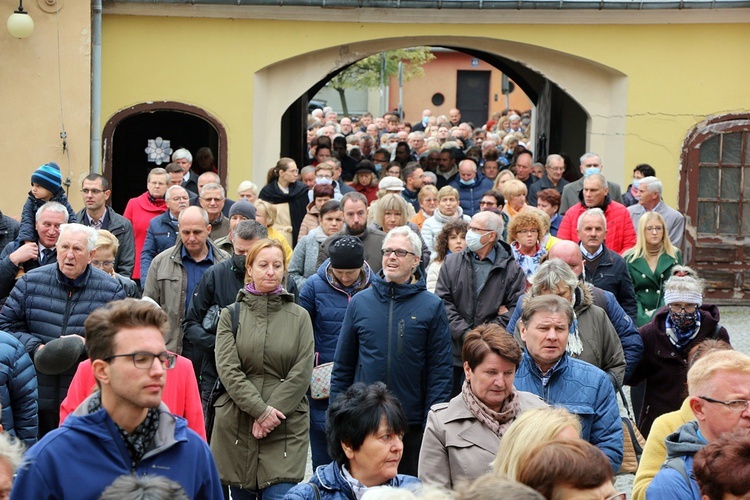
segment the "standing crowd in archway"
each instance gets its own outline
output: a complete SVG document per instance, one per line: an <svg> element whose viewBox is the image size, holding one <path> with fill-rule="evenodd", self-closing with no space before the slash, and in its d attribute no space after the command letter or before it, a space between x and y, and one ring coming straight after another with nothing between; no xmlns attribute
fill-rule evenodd
<svg viewBox="0 0 750 500"><path fill-rule="evenodd" d="M603 159L593 152L582 155L578 169L564 153L537 159L529 147L528 115L509 111L478 127L461 120L459 109L435 118L428 109L414 127L394 114L340 118L330 109L311 113L305 164L284 157L269 169L264 187L242 181L233 202L214 171L193 172L191 152L177 149L169 166L150 170L145 192L129 202L122 216L107 206L111 191L106 178L92 173L81 182L82 209L76 213L64 194L59 167L52 162L34 170L21 224L4 215L0 262L0 402L0 491L14 498L262 498L266 499L455 498L625 499L614 487L614 474L636 472L632 498L734 498L747 495L750 482L750 357L732 349L717 306L704 302L705 281L681 261L684 216L664 203L655 169L645 163L634 168L633 183L624 190L606 178ZM629 385L638 428L646 439L642 457L616 400ZM313 476L304 481L308 455L312 456Z"/></svg>

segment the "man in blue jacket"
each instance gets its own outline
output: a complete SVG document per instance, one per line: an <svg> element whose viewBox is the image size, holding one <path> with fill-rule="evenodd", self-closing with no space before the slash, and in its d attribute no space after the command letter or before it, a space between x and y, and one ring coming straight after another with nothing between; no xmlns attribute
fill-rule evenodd
<svg viewBox="0 0 750 500"><path fill-rule="evenodd" d="M573 309L569 301L555 295L542 295L529 299L525 304L519 325L522 339L526 347L522 361L517 371L514 384L517 390L531 392L538 395L548 404L562 406L578 416L582 425L581 438L600 448L610 461L613 471L619 470L623 457L623 431L614 389L607 374L591 364L566 355L570 325L573 320Z"/></svg>
<svg viewBox="0 0 750 500"><path fill-rule="evenodd" d="M404 450L398 473L416 475L420 448L427 415L432 405L449 401L452 377L451 337L444 305L438 297L426 290L425 279L420 270L421 241L419 236L406 226L392 229L384 240L382 248L382 272L372 277L372 287L356 294L351 300L345 314L335 353L331 384L331 401L355 382L370 384L381 380L399 398L407 416L409 428L404 438Z"/></svg>
<svg viewBox="0 0 750 500"><path fill-rule="evenodd" d="M49 434L27 452L25 464L18 472L11 498L70 498L91 499L98 498L104 489L122 475L161 475L179 483L190 498L222 498L220 479L208 445L188 427L184 419L173 415L161 401L167 371L175 366L176 356L166 351L164 336L169 329L168 317L161 309L144 301L125 299L94 311L85 322L87 344L93 372L100 390L89 397L68 417L60 428Z"/></svg>
<svg viewBox="0 0 750 500"><path fill-rule="evenodd" d="M477 163L472 159L466 159L459 162L458 172L458 176L450 182L451 186L458 190L459 194L459 202L464 214L471 217L480 211L480 203L484 194L488 191L493 189L493 181L483 176L478 170Z"/></svg>

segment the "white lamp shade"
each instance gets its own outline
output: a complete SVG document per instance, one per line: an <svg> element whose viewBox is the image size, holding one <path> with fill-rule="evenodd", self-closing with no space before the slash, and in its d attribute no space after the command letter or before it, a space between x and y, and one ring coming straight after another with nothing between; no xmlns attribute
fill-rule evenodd
<svg viewBox="0 0 750 500"><path fill-rule="evenodd" d="M25 38L31 35L34 29L34 22L30 15L23 13L14 12L7 20L7 28L10 34L18 39Z"/></svg>

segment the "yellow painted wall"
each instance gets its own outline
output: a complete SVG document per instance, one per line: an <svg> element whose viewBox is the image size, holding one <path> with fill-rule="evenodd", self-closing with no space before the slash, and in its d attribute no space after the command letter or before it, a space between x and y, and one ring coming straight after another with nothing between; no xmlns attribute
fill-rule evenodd
<svg viewBox="0 0 750 500"><path fill-rule="evenodd" d="M750 69L742 63L744 50L750 45L750 30L745 23L732 24L578 25L511 25L505 26L454 24L448 29L443 24L410 24L403 46L411 46L412 37L443 35L492 38L499 34L505 39L528 44L531 52L538 46L564 52L627 76L627 110L624 158L604 158L605 165L619 165L613 170L605 170L614 180L627 180L634 165L645 161L654 165L665 184L665 196L669 203L676 206L678 157L685 134L706 115L747 110L750 94L747 83ZM253 130L253 73L275 62L329 47L385 38L402 38L404 25L334 22L312 25L304 21L212 19L104 15L104 62L103 123L117 110L139 102L168 99L200 106L223 121L229 135L229 189L249 174L254 147L277 149L277 144L252 144ZM289 103L299 96L289 95ZM266 126L258 116L258 125Z"/></svg>
<svg viewBox="0 0 750 500"><path fill-rule="evenodd" d="M1 191L0 208L5 215L19 216L29 190L31 173L42 164L53 160L61 166L63 178L70 176L73 185L70 194L71 202L75 208L83 207L77 188L80 178L89 172L90 117L90 2L67 1L59 12L60 62L58 66L57 19L55 14L42 11L36 1L24 2L24 8L34 20L35 28L31 36L24 39L13 38L6 29L5 21L19 3L4 2L0 27L0 108L2 115L0 122L0 142L3 146L3 158L0 164ZM62 106L69 156L64 153L60 136L62 128L60 84L62 88Z"/></svg>

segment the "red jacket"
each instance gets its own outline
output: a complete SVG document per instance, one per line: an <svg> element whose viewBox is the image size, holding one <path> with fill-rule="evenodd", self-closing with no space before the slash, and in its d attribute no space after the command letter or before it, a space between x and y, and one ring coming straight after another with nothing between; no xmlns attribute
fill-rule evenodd
<svg viewBox="0 0 750 500"><path fill-rule="evenodd" d="M352 184L352 187L358 192L362 194L366 197L368 202L368 206L377 199L378 186L365 186L358 184Z"/></svg>
<svg viewBox="0 0 750 500"><path fill-rule="evenodd" d="M159 206L151 203L148 197L148 192L146 192L135 198L129 200L124 212L122 215L132 223L135 243L135 263L131 279L138 279L142 278L145 282L146 276L140 277L140 268L141 254L145 241L150 221L155 217L165 212L167 209L166 203L162 202Z"/></svg>
<svg viewBox="0 0 750 500"><path fill-rule="evenodd" d="M192 363L188 359L178 355L176 366L167 372L167 378L162 396L162 400L173 414L185 418L189 427L206 441L206 435L202 405ZM91 361L87 359L79 364L75 375L71 383L66 397L63 401L60 408L60 424L91 394L96 387L96 381L91 368Z"/></svg>
<svg viewBox="0 0 750 500"><path fill-rule="evenodd" d="M636 235L630 214L625 206L615 201L611 201L607 195L604 205L604 212L607 224L607 236L604 242L607 248L617 253L621 254L635 245L636 241ZM568 240L578 243L579 239L577 233L578 219L588 208L581 202L571 207L565 214L558 229L557 238Z"/></svg>

